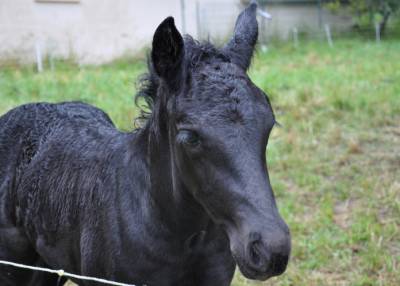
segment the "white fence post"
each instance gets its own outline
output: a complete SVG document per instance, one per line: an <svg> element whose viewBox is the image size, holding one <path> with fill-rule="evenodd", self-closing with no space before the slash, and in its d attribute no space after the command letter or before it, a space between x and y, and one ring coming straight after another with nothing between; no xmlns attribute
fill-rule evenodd
<svg viewBox="0 0 400 286"><path fill-rule="evenodd" d="M325 24L325 30L328 43L330 47L333 47L333 42L331 33L330 26L327 24Z"/></svg>
<svg viewBox="0 0 400 286"><path fill-rule="evenodd" d="M37 66L37 70L39 73L43 71L43 70L42 53L40 44L38 43L40 42L36 42L35 47L36 58Z"/></svg>
<svg viewBox="0 0 400 286"><path fill-rule="evenodd" d="M293 30L293 37L294 47L297 48L298 48L299 44L298 34L298 30L297 27L294 27Z"/></svg>
<svg viewBox="0 0 400 286"><path fill-rule="evenodd" d="M186 17L185 4L185 0L181 0L180 3L181 12L182 28L182 33L185 34L186 34Z"/></svg>
<svg viewBox="0 0 400 286"><path fill-rule="evenodd" d="M380 26L378 22L376 22L375 25L376 42L378 45L381 41L381 35Z"/></svg>
<svg viewBox="0 0 400 286"><path fill-rule="evenodd" d="M198 40L200 40L202 35L201 23L200 14L200 5L199 1L196 1L196 20L197 32L197 36Z"/></svg>

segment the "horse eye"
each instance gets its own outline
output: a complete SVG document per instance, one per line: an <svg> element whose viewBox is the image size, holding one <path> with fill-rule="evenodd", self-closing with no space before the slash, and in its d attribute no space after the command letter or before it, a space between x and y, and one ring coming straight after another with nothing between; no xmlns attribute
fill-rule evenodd
<svg viewBox="0 0 400 286"><path fill-rule="evenodd" d="M178 142L188 145L192 147L198 146L200 142L200 138L199 136L196 132L188 130L180 130L178 134Z"/></svg>

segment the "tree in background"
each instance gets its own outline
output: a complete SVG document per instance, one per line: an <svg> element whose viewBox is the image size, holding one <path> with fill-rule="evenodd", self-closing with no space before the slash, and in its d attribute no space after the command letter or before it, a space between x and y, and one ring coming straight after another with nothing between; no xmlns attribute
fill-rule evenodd
<svg viewBox="0 0 400 286"><path fill-rule="evenodd" d="M349 0L345 1L341 0L332 0L326 6L332 10L337 10L343 5L349 6L351 11L354 16L356 23L357 27L370 26L378 22L382 36L385 33L389 19L392 15L396 13L400 8L400 0Z"/></svg>

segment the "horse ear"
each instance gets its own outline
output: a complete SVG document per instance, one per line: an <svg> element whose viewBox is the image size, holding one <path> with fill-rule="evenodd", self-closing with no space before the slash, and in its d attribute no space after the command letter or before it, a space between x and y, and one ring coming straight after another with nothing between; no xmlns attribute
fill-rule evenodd
<svg viewBox="0 0 400 286"><path fill-rule="evenodd" d="M172 77L176 75L180 68L183 57L184 51L184 45L183 40L181 35L175 26L173 17L168 17L158 26L156 30L153 38L151 56L153 66L158 76L167 80L172 80Z"/></svg>
<svg viewBox="0 0 400 286"><path fill-rule="evenodd" d="M232 62L236 64L245 70L249 68L255 45L257 41L258 35L258 25L256 17L257 5L256 1L252 1L250 5L243 11L241 12L236 21L233 38L230 41L223 49L226 55L230 58Z"/></svg>

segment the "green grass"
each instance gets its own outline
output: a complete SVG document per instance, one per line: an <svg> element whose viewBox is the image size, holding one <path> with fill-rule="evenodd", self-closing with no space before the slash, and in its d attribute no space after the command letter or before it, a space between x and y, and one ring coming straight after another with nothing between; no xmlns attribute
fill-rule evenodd
<svg viewBox="0 0 400 286"><path fill-rule="evenodd" d="M267 53L259 53L255 58L250 73L253 80L268 93L275 110L276 116L282 127L273 129L267 153L270 175L281 213L291 228L293 248L292 256L287 272L283 275L263 283L247 281L238 274L233 285L400 285L400 41L390 41L377 44L356 40L336 41L334 49L317 42L304 44L298 49L283 45L270 48ZM145 67L143 59L99 67L80 67L58 62L55 72L35 73L32 67L8 67L0 71L0 114L19 104L35 101L83 100L105 109L120 128L127 130L133 128L133 120L137 113L133 103L135 80Z"/></svg>

